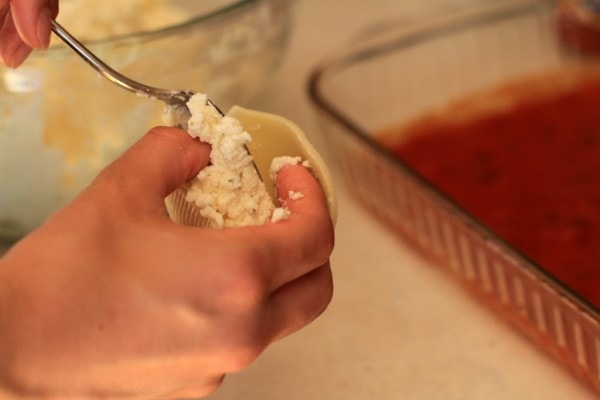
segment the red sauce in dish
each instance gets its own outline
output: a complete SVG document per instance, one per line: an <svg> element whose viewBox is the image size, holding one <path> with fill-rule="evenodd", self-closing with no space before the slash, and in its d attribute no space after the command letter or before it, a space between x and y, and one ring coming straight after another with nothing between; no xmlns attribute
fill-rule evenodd
<svg viewBox="0 0 600 400"><path fill-rule="evenodd" d="M557 22L557 30L561 43L566 49L582 55L597 55L600 51L600 5L597 1L585 0L563 0L558 3Z"/></svg>
<svg viewBox="0 0 600 400"><path fill-rule="evenodd" d="M600 81L579 84L541 100L518 103L504 111L460 121L440 123L439 120L414 124L409 128L407 139L393 145L393 151L427 179L456 201L461 206L557 278L600 307Z"/></svg>

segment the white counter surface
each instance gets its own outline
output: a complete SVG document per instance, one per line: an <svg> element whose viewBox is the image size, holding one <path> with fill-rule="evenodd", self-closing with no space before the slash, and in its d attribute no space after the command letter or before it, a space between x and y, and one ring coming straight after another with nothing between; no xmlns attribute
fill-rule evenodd
<svg viewBox="0 0 600 400"><path fill-rule="evenodd" d="M445 271L425 261L357 205L340 187L340 209L335 250L332 259L335 277L335 295L329 309L310 326L273 345L247 370L228 377L219 391L210 400L340 400L391 399L432 400L514 400L590 400L598 397L556 363L460 288ZM359 27L377 20L408 11L417 3L419 7L431 6L432 0L298 0L296 27L291 46L275 89L269 110L286 116L300 123L319 147L320 137L306 94L306 77L315 63L350 37Z"/></svg>

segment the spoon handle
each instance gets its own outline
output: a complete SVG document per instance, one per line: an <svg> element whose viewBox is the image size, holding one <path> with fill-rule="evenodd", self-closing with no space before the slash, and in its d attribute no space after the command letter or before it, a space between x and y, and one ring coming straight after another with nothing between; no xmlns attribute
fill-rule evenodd
<svg viewBox="0 0 600 400"><path fill-rule="evenodd" d="M98 57L74 37L57 22L53 19L51 22L52 31L69 47L105 78L122 88L140 95L152 97L156 97L162 100L162 90L148 86L133 80L121 74L113 69ZM164 96L168 95L166 92Z"/></svg>

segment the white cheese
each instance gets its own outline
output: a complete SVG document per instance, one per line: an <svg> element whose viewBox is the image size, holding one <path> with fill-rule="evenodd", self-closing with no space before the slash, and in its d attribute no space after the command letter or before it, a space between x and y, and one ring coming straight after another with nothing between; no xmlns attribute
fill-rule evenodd
<svg viewBox="0 0 600 400"><path fill-rule="evenodd" d="M203 217L211 221L211 226L218 228L263 224L269 221L276 222L289 217L290 211L284 208L276 208L253 164L253 157L248 153L246 145L253 139L236 118L223 116L209 103L206 94L195 94L187 104L190 114L184 113L179 107L168 107L165 112L164 120L168 125L185 127L190 135L211 145L210 164L204 168L200 172L189 184L185 197L186 201L195 205ZM292 162L285 157L286 161L274 161L280 164Z"/></svg>

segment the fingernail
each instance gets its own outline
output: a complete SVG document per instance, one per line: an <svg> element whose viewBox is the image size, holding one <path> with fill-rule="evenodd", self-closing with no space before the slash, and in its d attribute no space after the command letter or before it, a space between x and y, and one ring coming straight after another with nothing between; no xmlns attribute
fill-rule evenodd
<svg viewBox="0 0 600 400"><path fill-rule="evenodd" d="M50 43L51 27L51 18L52 18L50 9L44 6L39 12L37 20L37 35L39 47L44 49L48 47Z"/></svg>
<svg viewBox="0 0 600 400"><path fill-rule="evenodd" d="M22 43L14 49L12 53L7 56L5 60L6 65L11 68L16 68L22 64L24 60L25 60L32 50L29 46L24 43Z"/></svg>

